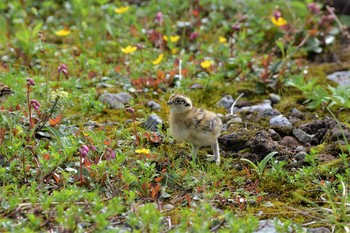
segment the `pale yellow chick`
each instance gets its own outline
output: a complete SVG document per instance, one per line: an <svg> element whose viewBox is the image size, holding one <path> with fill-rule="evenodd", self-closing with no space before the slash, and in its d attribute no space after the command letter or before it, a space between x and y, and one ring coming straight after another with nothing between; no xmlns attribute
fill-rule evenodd
<svg viewBox="0 0 350 233"><path fill-rule="evenodd" d="M170 114L169 118L170 132L175 139L181 141L189 141L192 145L192 154L193 161L195 161L199 148L205 146L212 146L213 150L213 155L207 155L210 157L218 164L220 163L220 156L218 140L217 140L220 135L222 126L222 121L215 113L202 109L193 107L190 99L184 95L178 94L173 94L167 103L170 108Z"/></svg>

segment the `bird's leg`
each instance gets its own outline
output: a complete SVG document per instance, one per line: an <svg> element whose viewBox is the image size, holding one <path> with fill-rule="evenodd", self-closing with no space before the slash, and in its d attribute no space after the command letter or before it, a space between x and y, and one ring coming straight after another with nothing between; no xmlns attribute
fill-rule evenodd
<svg viewBox="0 0 350 233"><path fill-rule="evenodd" d="M214 145L212 145L213 151L213 155L208 155L206 156L210 158L207 160L211 160L216 162L216 164L219 164L220 162L220 154L218 141L217 139Z"/></svg>
<svg viewBox="0 0 350 233"><path fill-rule="evenodd" d="M199 149L199 147L193 144L192 145L192 151L191 153L192 161L194 161L195 163Z"/></svg>

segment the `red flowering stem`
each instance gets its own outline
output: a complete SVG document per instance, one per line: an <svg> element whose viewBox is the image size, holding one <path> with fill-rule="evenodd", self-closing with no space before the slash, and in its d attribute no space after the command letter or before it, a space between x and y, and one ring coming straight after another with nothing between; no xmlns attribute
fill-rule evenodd
<svg viewBox="0 0 350 233"><path fill-rule="evenodd" d="M136 146L139 144L139 138L137 133L136 122L135 114L133 112L132 116L134 128L135 137L136 139L136 144L135 142Z"/></svg>
<svg viewBox="0 0 350 233"><path fill-rule="evenodd" d="M81 153L80 155L80 182L83 183L82 166L83 166L83 157Z"/></svg>
<svg viewBox="0 0 350 233"><path fill-rule="evenodd" d="M30 87L31 86L27 85L27 101L28 107L29 121L29 125L31 130L33 127L33 125L31 113L31 109L30 96L29 97L30 91Z"/></svg>

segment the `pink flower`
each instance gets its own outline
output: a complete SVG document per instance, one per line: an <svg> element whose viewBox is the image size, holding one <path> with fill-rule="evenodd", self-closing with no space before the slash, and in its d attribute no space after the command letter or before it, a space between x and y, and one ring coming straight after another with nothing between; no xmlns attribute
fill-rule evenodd
<svg viewBox="0 0 350 233"><path fill-rule="evenodd" d="M308 6L307 6L310 12L314 14L316 14L320 13L320 10L316 3L312 2L313 3L308 4Z"/></svg>
<svg viewBox="0 0 350 233"><path fill-rule="evenodd" d="M35 84L34 80L32 78L28 78L26 79L28 88L30 86L34 86Z"/></svg>
<svg viewBox="0 0 350 233"><path fill-rule="evenodd" d="M163 21L163 14L160 12L159 11L156 15L156 21L160 23L164 22Z"/></svg>
<svg viewBox="0 0 350 233"><path fill-rule="evenodd" d="M127 109L126 107L126 111L132 114L136 113L135 112L135 111L132 107L128 107Z"/></svg>
<svg viewBox="0 0 350 233"><path fill-rule="evenodd" d="M64 64L60 64L58 67L58 73L62 73L61 72L65 75L68 75L67 66Z"/></svg>
<svg viewBox="0 0 350 233"><path fill-rule="evenodd" d="M31 104L33 108L37 111L38 111L41 105L40 104L37 100L34 99L30 101Z"/></svg>
<svg viewBox="0 0 350 233"><path fill-rule="evenodd" d="M106 153L105 151L106 159L107 160L109 161L116 158L116 156L114 152L111 148L106 148Z"/></svg>
<svg viewBox="0 0 350 233"><path fill-rule="evenodd" d="M236 23L232 25L231 28L235 31L240 31L241 27L241 24L240 23Z"/></svg>
<svg viewBox="0 0 350 233"><path fill-rule="evenodd" d="M273 15L277 21L281 16L282 18L282 15L280 11L276 10L274 13L274 15Z"/></svg>
<svg viewBox="0 0 350 233"><path fill-rule="evenodd" d="M199 35L199 33L197 32L192 32L190 35L189 39L192 41L196 39Z"/></svg>
<svg viewBox="0 0 350 233"><path fill-rule="evenodd" d="M93 151L97 151L96 147L92 145L89 145L88 148Z"/></svg>
<svg viewBox="0 0 350 233"><path fill-rule="evenodd" d="M86 157L89 151L89 150L88 146L84 145L82 145L79 150L79 151L82 156L82 157Z"/></svg>

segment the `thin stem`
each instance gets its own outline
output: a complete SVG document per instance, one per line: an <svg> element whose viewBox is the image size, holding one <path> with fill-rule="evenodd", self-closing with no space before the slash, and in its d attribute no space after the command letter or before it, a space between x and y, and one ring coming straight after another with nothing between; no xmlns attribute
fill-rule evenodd
<svg viewBox="0 0 350 233"><path fill-rule="evenodd" d="M29 96L30 92L30 87L31 86L27 85L27 101L28 107L29 121L29 125L31 130L33 128L33 124L32 120L31 111L30 94Z"/></svg>
<svg viewBox="0 0 350 233"><path fill-rule="evenodd" d="M80 153L80 182L83 183L83 181L82 168L83 158L81 154Z"/></svg>
<svg viewBox="0 0 350 233"><path fill-rule="evenodd" d="M139 138L137 133L136 122L135 115L133 112L132 116L134 128L135 137L136 141L136 147L139 143Z"/></svg>

